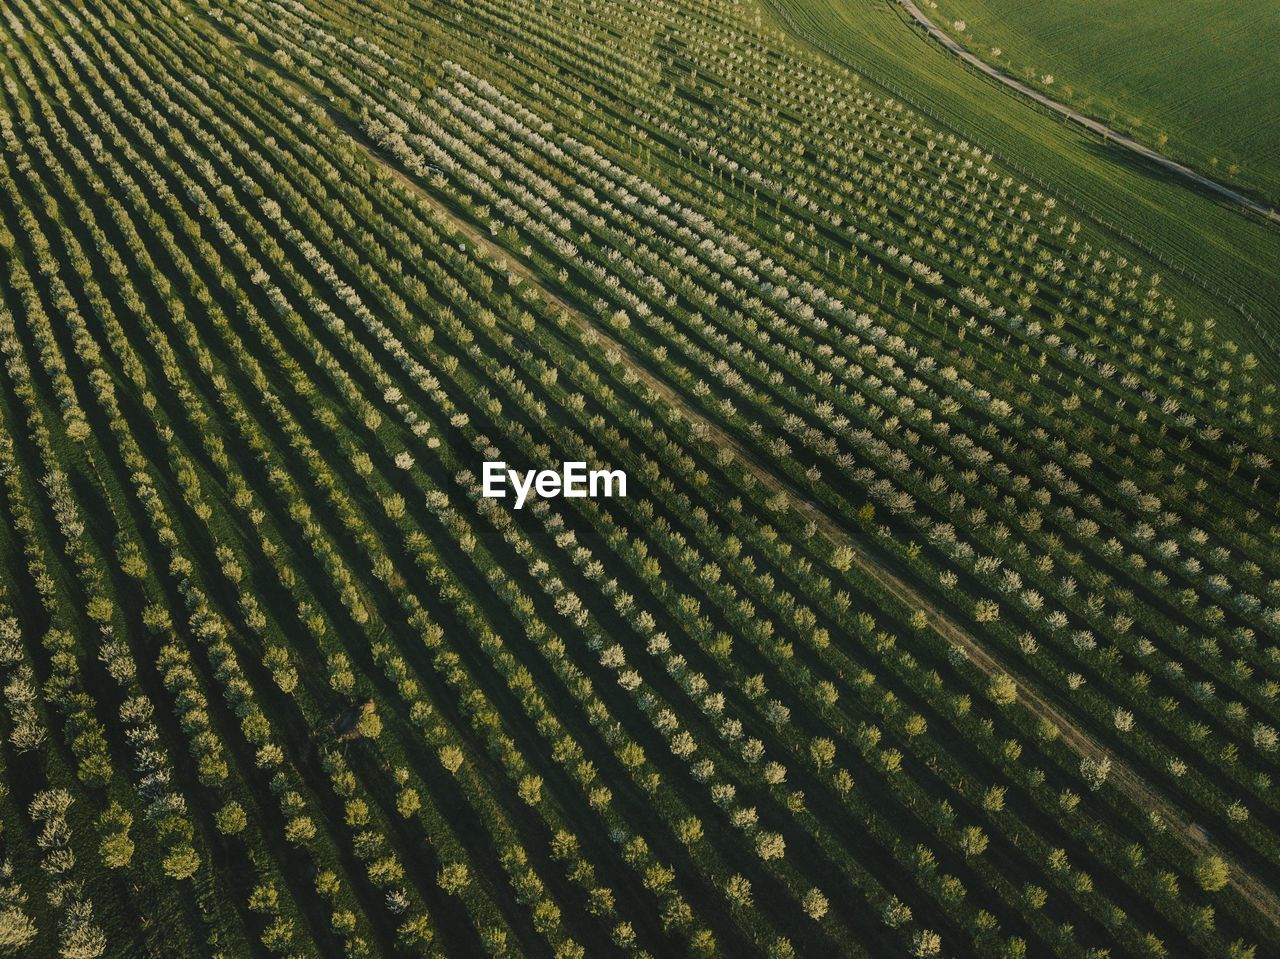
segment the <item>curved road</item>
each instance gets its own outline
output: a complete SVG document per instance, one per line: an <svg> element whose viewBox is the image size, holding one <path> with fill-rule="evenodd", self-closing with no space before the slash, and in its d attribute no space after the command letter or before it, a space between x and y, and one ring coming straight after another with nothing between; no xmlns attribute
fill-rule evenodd
<svg viewBox="0 0 1280 959"><path fill-rule="evenodd" d="M1273 222L1280 222L1280 214L1258 202L1169 158L1158 152L1080 113L992 66L965 48L931 21L912 0L896 0L900 5L934 38L950 51L984 74L1113 142L1122 146L1163 168L1175 173L1208 190L1232 202Z"/></svg>

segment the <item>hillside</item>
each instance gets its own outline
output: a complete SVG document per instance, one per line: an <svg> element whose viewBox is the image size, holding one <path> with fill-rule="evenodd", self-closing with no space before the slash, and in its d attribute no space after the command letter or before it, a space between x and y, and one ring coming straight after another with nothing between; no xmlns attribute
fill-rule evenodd
<svg viewBox="0 0 1280 959"><path fill-rule="evenodd" d="M1085 202L1080 207L983 143L783 31L766 8L736 0L11 0L0 27L0 684L0 953L39 957L556 957L1262 957L1280 948L1280 799L1275 788L1280 702L1280 478L1274 469L1277 389L1248 317L1195 278ZM527 503L487 496L482 478L496 462L548 474L571 462L626 476L625 493L569 497L539 484ZM1167 232L1164 242L1216 263L1220 208L1205 203L1204 234ZM1243 300L1275 281L1247 258L1234 261Z"/></svg>

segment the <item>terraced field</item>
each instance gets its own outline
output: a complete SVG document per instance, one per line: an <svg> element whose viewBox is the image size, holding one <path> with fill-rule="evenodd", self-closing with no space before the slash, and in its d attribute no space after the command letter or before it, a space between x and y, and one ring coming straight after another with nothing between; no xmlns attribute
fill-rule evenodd
<svg viewBox="0 0 1280 959"><path fill-rule="evenodd" d="M40 957L533 957L1268 956L1280 947L1280 799L1275 786L1280 705L1280 481L1274 468L1277 388L1239 313L1110 228L834 60L786 39L765 8L739 0L9 0L0 23L0 683L0 952ZM539 500L521 510L481 495L481 464L498 459L523 468L576 459L628 472L627 497Z"/></svg>

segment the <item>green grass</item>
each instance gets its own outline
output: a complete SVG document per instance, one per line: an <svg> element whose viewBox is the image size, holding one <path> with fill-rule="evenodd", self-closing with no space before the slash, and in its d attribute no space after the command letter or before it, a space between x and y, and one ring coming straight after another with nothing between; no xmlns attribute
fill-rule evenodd
<svg viewBox="0 0 1280 959"><path fill-rule="evenodd" d="M1061 100L1157 147L1162 133L1168 138L1163 151L1274 202L1280 194L1280 58L1273 54L1280 45L1280 3L1226 4L1209 0L1179 0L1155 6L1135 0L1095 0L1058 3L1027 3L1016 0L936 0L921 6L933 21L978 55Z"/></svg>
<svg viewBox="0 0 1280 959"><path fill-rule="evenodd" d="M1275 266L1280 260L1280 231L1200 192L1178 179L1089 134L1077 125L1030 103L1026 98L977 73L926 35L894 0L763 0L765 7L792 36L827 53L955 131L990 149L995 155L1052 190L1101 229L1136 243L1184 278L1184 293L1205 313L1222 314L1222 303L1243 306L1229 322L1231 335L1272 362L1267 364L1273 375L1280 333L1280 282Z"/></svg>

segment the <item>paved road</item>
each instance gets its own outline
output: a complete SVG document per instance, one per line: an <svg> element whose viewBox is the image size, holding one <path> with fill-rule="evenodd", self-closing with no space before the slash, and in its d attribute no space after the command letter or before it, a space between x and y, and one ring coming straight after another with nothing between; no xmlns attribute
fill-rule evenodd
<svg viewBox="0 0 1280 959"><path fill-rule="evenodd" d="M966 49L931 21L912 0L898 0L899 4L933 37L949 50L981 72L1090 130L1160 166L1232 202L1273 222L1280 222L1280 214L1240 193L1187 167L1140 143L1070 108L987 63Z"/></svg>

